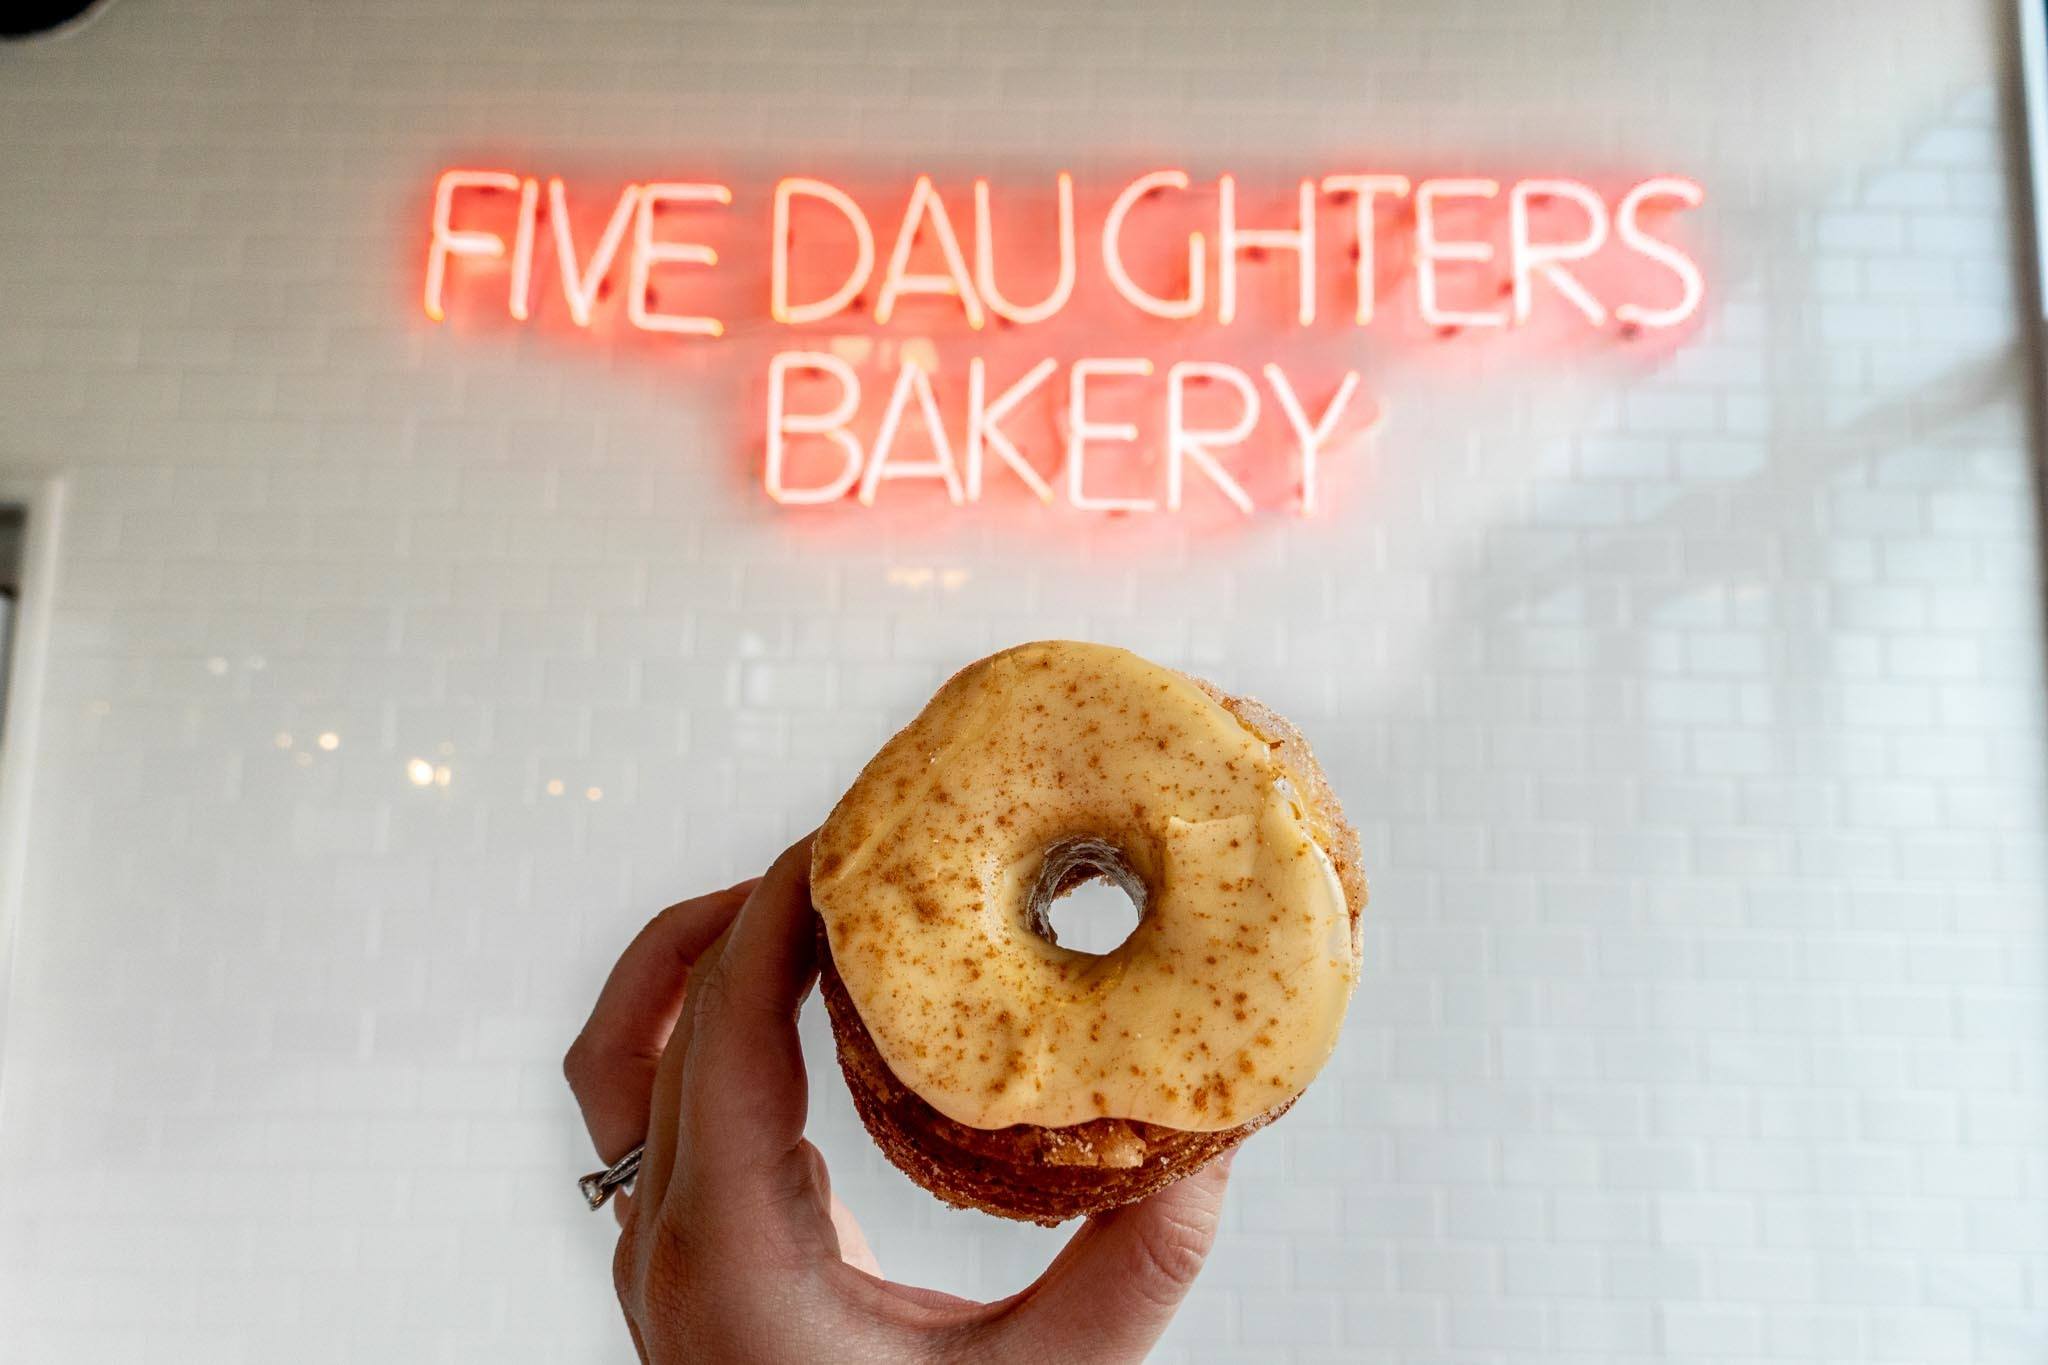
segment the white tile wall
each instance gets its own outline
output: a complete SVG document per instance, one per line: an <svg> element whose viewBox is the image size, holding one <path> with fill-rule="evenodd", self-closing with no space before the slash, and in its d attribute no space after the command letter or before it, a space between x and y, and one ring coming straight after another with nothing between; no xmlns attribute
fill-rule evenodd
<svg viewBox="0 0 2048 1365"><path fill-rule="evenodd" d="M2004 3L1800 5L1564 0L1519 4L830 5L121 3L82 35L0 55L0 461L71 480L26 915L14 931L0 1129L0 1360L549 1361L625 1358L605 1275L609 1224L580 1212L569 1179L591 1164L556 1070L560 1051L627 933L666 899L743 874L811 820L950 666L997 645L1053 632L1123 641L1271 700L1310 732L1364 834L1375 885L1368 974L1335 1064L1288 1120L1243 1153L1219 1250L1161 1357L1184 1360L2021 1362L2048 1359L2048 839L2041 613L2008 139ZM1705 324L1676 355L1370 346L1360 353L1389 420L1332 514L1222 536L1021 530L984 517L890 517L799 533L742 484L747 423L713 374L541 334L434 332L415 307L423 187L442 166L478 157L622 177L669 167L1078 170L1156 159L1288 176L1361 160L1419 170L1697 175L1712 197L1695 221L1713 283ZM993 1295L1034 1274L1058 1239L939 1209L876 1159L820 1049L817 1127L845 1192L896 1275ZM447 786L409 784L412 759L447 768Z"/></svg>

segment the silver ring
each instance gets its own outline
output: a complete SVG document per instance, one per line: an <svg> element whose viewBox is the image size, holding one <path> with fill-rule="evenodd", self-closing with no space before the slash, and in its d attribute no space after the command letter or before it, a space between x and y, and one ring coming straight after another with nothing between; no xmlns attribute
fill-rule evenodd
<svg viewBox="0 0 2048 1365"><path fill-rule="evenodd" d="M620 1188L630 1188L637 1174L645 1149L643 1144L634 1148L609 1167L583 1176L577 1182L592 1211L601 1209Z"/></svg>

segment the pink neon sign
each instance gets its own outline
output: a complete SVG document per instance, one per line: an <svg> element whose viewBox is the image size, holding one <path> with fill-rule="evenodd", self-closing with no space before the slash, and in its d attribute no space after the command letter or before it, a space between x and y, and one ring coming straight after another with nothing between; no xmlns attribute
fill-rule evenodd
<svg viewBox="0 0 2048 1365"><path fill-rule="evenodd" d="M1674 217L1704 200L1693 180L1659 175L1604 193L1581 181L1340 173L1298 180L1285 195L1249 195L1229 173L1203 185L1178 169L1155 170L1085 198L1065 172L1043 187L998 193L985 178L947 192L929 175L891 196L862 196L821 178L784 177L765 195L767 251L750 251L732 189L711 181L635 181L610 192L573 191L563 180L492 169L449 169L435 183L421 303L438 324L458 297L464 310L592 330L604 320L692 345L732 345L731 327L778 336L765 363L761 488L778 505L873 504L917 486L955 506L980 502L998 480L1042 502L1107 513L1178 512L1198 497L1248 516L1277 504L1246 468L1263 441L1288 468L1283 505L1305 514L1319 510L1324 459L1377 416L1356 370L1282 364L1281 346L1378 330L1442 337L1543 327L1626 338L1678 328L1698 314L1706 288L1699 266L1673 235ZM948 329L974 340L964 365L942 365L936 348ZM1027 448L1014 426L1032 409L1047 428ZM1041 336L1065 354L1003 357ZM1183 353L1196 335L1233 358ZM894 374L873 372L875 356L893 359Z"/></svg>

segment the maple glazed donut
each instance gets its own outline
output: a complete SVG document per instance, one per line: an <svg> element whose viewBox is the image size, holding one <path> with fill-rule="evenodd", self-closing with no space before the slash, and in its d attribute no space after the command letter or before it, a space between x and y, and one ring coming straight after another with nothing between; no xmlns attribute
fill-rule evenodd
<svg viewBox="0 0 2048 1365"><path fill-rule="evenodd" d="M1355 835L1299 733L1267 709L1113 647L1055 640L1011 648L964 668L870 761L816 835L810 889L820 920L821 983L846 1078L866 1127L893 1163L945 1202L1048 1225L1134 1201L1195 1170L1288 1108L1331 1055L1359 971L1365 886ZM1139 907L1139 923L1123 943L1101 956L1059 946L1046 915L1051 901L1097 876L1119 883Z"/></svg>

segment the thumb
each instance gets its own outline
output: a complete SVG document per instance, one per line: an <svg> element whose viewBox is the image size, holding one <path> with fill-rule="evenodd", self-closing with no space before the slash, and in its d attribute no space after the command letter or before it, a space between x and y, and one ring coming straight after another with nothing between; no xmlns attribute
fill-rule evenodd
<svg viewBox="0 0 2048 1365"><path fill-rule="evenodd" d="M1198 1172L1141 1201L1089 1219L1037 1281L991 1325L992 1341L1001 1357L1089 1361L1139 1360L1163 1333L1207 1258L1219 1223L1233 1149Z"/></svg>

